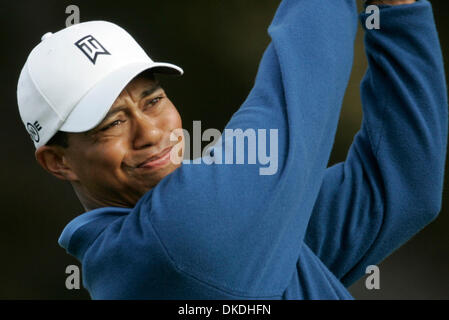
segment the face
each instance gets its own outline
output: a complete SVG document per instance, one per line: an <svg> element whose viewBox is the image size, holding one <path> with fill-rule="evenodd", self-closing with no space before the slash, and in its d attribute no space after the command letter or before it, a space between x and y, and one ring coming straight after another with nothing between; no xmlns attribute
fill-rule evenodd
<svg viewBox="0 0 449 320"><path fill-rule="evenodd" d="M74 181L78 186L78 192L84 193L87 197L104 206L116 206L133 207L143 194L155 186L159 181L172 172L180 165L170 161L170 151L178 141L170 141L170 135L173 130L183 128L179 113L166 94L156 81L143 77L137 77L131 81L116 100L105 118L96 128L84 133L69 133L68 146L64 152L66 162L73 172Z"/></svg>

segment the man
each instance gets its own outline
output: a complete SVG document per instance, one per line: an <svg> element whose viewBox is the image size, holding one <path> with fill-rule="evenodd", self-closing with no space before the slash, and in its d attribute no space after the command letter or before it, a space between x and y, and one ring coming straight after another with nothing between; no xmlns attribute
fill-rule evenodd
<svg viewBox="0 0 449 320"><path fill-rule="evenodd" d="M227 129L278 129L278 171L272 175L261 176L257 165L220 165L211 161L179 166L169 159L178 142L170 138L171 132L182 127L179 114L153 76L157 72L183 73L180 68L169 64L154 63L123 29L106 22L86 22L45 37L30 55L19 79L18 98L22 119L35 143L37 160L47 171L60 178L70 181L87 212L71 220L62 233L58 243L82 263L84 285L93 299L353 299L346 288L364 274L366 266L378 263L434 219L440 211L447 141L447 99L442 58L430 3L426 1L382 1L380 30L367 30L365 40L369 66L361 87L364 117L345 162L326 168L333 142L342 101L351 70L356 26L355 1L295 1L283 0L269 29L272 40L262 59L254 87L241 107L227 124ZM205 158L213 160L220 156L232 144L232 137L224 135ZM367 15L362 13L361 20L364 26Z"/></svg>

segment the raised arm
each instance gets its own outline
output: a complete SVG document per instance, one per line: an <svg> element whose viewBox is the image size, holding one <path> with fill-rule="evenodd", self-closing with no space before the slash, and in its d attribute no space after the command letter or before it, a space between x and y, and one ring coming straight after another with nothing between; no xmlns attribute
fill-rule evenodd
<svg viewBox="0 0 449 320"><path fill-rule="evenodd" d="M441 207L444 170L447 142L448 116L447 91L445 82L443 61L430 3L422 0L412 4L381 8L380 30L366 30L365 44L369 67L361 85L363 108L363 119L361 128L355 137L345 162L337 164L327 169L305 238L307 244L335 274L348 286L364 275L366 266L380 262L435 218ZM361 14L361 22L364 27L367 15Z"/></svg>
<svg viewBox="0 0 449 320"><path fill-rule="evenodd" d="M299 244L302 240L327 164L333 143L341 105L353 62L353 47L357 23L357 11L353 0L287 1L282 2L269 29L272 40L262 59L254 87L244 103L227 125L225 129L278 129L278 171L273 175L260 175L258 165L184 165L160 183L142 202L142 206L148 206L151 222L164 246L176 265L192 276L224 290L252 295L280 295L289 282L298 258ZM231 141L226 137L216 146L215 151Z"/></svg>
<svg viewBox="0 0 449 320"><path fill-rule="evenodd" d="M330 1L326 0L285 0L281 4L269 29L272 40L261 61L254 87L245 102L229 121L225 129L273 129L278 130L277 140L270 141L270 146L277 146L277 170L271 175L260 175L260 166L252 164L206 164L204 160L218 159L224 145L230 145L232 139L226 134L214 149L214 156L204 158L201 164L183 165L165 178L141 199L131 213L110 226L97 237L83 258L90 292L97 297L131 296L137 290L146 290L145 296L187 299L224 296L247 297L280 297L289 283L296 265L307 224L324 175L333 143L341 106L353 62L353 47L357 24L356 6L353 0ZM133 281L126 277L119 284L128 284L134 288L127 290L109 279L120 278L122 274L133 275ZM211 295L204 294L206 286ZM232 155L235 161L235 142ZM109 261L121 261L113 265ZM107 268L98 268L106 264Z"/></svg>

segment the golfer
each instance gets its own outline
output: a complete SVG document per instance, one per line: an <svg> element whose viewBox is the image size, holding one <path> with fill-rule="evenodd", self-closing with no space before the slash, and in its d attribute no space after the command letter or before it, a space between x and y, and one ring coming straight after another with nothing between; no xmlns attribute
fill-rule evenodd
<svg viewBox="0 0 449 320"><path fill-rule="evenodd" d="M157 80L158 73L182 74L182 69L172 64L153 61L124 29L106 21L90 21L71 26L55 33L47 33L30 54L21 72L17 90L20 115L36 148L36 159L43 168L56 177L70 182L86 211L69 222L59 238L59 244L82 263L83 284L93 299L353 299L346 288L364 275L367 266L377 264L435 219L441 209L448 122L447 92L441 51L430 2L426 0L370 1L380 7L380 29L366 29L367 13L358 16L365 30L365 46L369 66L361 85L363 120L344 162L327 167L334 140L343 98L351 71L357 22L357 9L355 0L283 0L268 30L271 40L262 58L253 88L240 108L227 123L226 129L277 132L272 141L267 138L265 142L277 147L277 171L268 175L260 175L261 163L227 164L221 158L238 156L233 137L224 133L199 164L183 164L172 160L184 153L185 138L173 139L173 132L182 128L181 116ZM202 104L201 94L192 92Z"/></svg>

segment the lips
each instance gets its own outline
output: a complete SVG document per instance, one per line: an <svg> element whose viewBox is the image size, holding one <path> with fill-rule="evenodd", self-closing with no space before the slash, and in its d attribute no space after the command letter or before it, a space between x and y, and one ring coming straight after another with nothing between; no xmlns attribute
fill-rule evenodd
<svg viewBox="0 0 449 320"><path fill-rule="evenodd" d="M162 166L166 164L170 161L170 151L172 150L173 146L166 148L163 150L158 154L150 157L146 160L137 166L139 168L152 168Z"/></svg>

